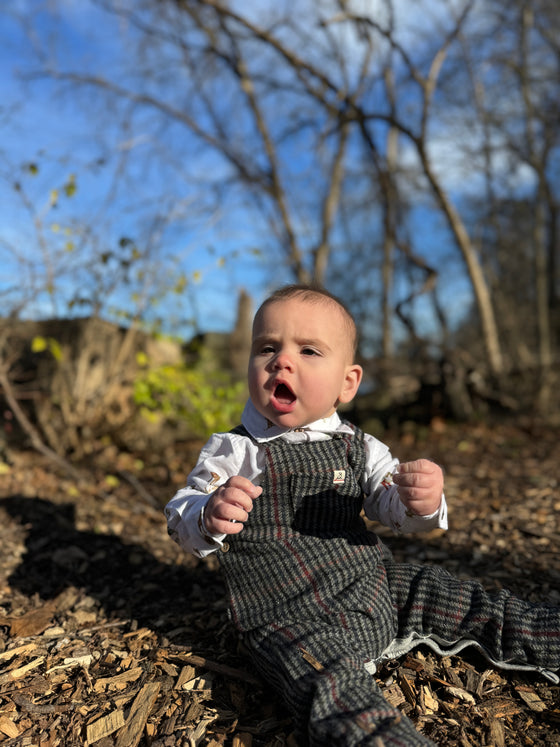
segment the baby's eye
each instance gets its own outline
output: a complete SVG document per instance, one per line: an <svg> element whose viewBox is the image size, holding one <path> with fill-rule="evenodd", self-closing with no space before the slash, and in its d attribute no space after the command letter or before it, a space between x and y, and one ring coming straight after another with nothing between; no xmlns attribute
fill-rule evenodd
<svg viewBox="0 0 560 747"><path fill-rule="evenodd" d="M271 345L265 345L261 347L260 352L262 354L271 354L275 352L273 346Z"/></svg>
<svg viewBox="0 0 560 747"><path fill-rule="evenodd" d="M311 356L318 355L318 352L312 348L307 347L302 349L302 354L307 356Z"/></svg>

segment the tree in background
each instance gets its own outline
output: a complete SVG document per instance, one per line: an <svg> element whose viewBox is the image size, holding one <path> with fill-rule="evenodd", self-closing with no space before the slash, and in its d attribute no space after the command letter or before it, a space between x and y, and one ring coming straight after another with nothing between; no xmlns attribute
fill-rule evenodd
<svg viewBox="0 0 560 747"><path fill-rule="evenodd" d="M560 25L554 7L549 3L505 2L494 0L485 4L477 25L463 37L456 56L451 60L441 87L450 120L455 122L459 132L477 132L479 137L474 143L467 137L457 138L458 148L466 162L480 174L479 190L463 201L471 233L476 239L500 323L500 331L507 360L507 370L525 370L539 379L538 398L540 409L545 412L549 407L552 361L558 354L558 187L557 166L559 143L560 100L558 96L559 48Z"/></svg>
<svg viewBox="0 0 560 747"><path fill-rule="evenodd" d="M140 0L129 4L107 0L95 3L122 48L107 67L99 59L84 65L43 55L41 70L79 102L85 102L113 172L112 193L116 207L124 197L131 215L138 186L150 185L154 198L142 204L132 231L122 231L161 274L166 263L185 260L183 236L199 251L211 225L224 240L214 253L224 266L253 257L268 268L270 282L319 280L343 295L361 319L365 352L385 360L382 370L391 373L397 352L410 360L432 356L463 360L498 387L507 387L507 376L531 362L530 379L536 362L540 375L536 401L547 411L553 362L558 357L558 245L556 233L558 196L558 24L553 3L495 0L404 4L395 0L381 0L373 5L329 0L241 5L211 0ZM452 337L459 324L475 324L480 331L465 352L456 348L470 337ZM179 309L193 278L184 272L176 286ZM461 288L469 286L473 315L455 302Z"/></svg>

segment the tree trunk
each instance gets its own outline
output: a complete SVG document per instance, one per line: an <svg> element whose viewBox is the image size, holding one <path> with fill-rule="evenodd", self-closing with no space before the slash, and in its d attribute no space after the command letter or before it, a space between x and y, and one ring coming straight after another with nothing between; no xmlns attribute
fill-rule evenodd
<svg viewBox="0 0 560 747"><path fill-rule="evenodd" d="M474 293L481 322L483 338L491 373L498 378L503 374L504 366L497 326L489 289L484 276L483 270L471 240L461 219L432 169L427 156L421 144L417 143L418 150L425 174L445 215L465 262Z"/></svg>

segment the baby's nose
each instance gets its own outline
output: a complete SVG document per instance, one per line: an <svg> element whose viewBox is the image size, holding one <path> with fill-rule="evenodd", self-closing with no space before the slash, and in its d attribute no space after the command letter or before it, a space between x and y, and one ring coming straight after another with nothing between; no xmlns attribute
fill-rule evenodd
<svg viewBox="0 0 560 747"><path fill-rule="evenodd" d="M275 358L274 365L276 369L290 369L294 366L291 358L285 351L280 351Z"/></svg>

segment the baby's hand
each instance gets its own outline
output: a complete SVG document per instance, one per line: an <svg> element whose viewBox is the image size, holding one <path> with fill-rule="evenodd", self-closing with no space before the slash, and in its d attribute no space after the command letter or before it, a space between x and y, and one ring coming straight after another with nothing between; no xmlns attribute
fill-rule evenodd
<svg viewBox="0 0 560 747"><path fill-rule="evenodd" d="M246 478L239 476L235 476L230 478L213 493L204 510L204 522L206 531L213 535L224 534L235 534L241 531L253 506L253 499L258 497L262 493L262 488L253 484Z"/></svg>
<svg viewBox="0 0 560 747"><path fill-rule="evenodd" d="M435 513L438 509L441 503L443 488L443 473L441 468L431 460L421 459L410 462L401 463L398 467L398 472L393 475L393 481L398 487L399 496L404 505L415 514L425 516Z"/></svg>

